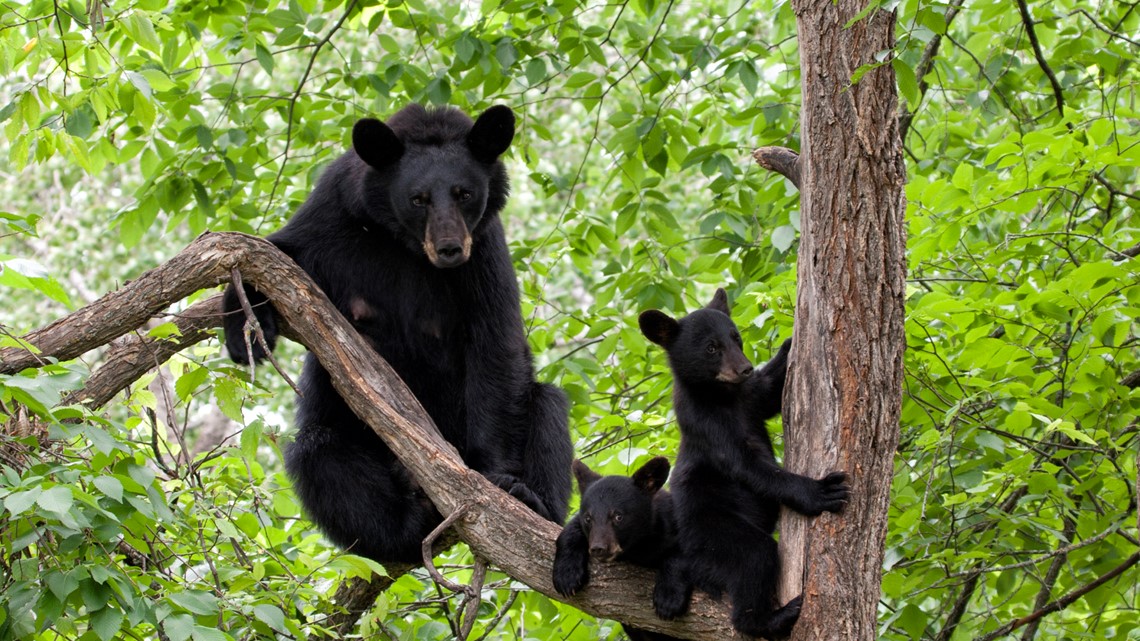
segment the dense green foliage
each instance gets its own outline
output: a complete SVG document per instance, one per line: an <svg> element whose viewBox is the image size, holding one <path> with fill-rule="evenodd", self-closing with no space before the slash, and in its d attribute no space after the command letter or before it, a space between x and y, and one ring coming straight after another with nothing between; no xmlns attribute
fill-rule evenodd
<svg viewBox="0 0 1140 641"><path fill-rule="evenodd" d="M359 116L387 116L408 101L454 104L473 112L501 102L515 109L521 127L509 157L514 195L505 213L540 375L570 392L577 450L594 468L615 474L676 447L664 358L639 335L633 318L645 307L691 310L724 283L754 360L761 361L792 331L799 196L787 182L752 165L747 152L759 145L798 146L799 76L794 14L788 2L723 0L705 2L485 0L474 2L299 0L90 2L0 2L0 233L0 347L161 262L206 229L267 233L280 225L305 196L323 164L346 149L349 127ZM1104 575L1138 550L1136 501L1140 291L1140 116L1137 105L1140 10L1127 2L1064 0L1031 3L1032 33L1015 4L993 0L953 3L897 1L898 47L882 59L894 66L907 109L909 260L906 385L880 614L884 639L927 639L955 625L953 639L975 639ZM289 439L290 392L267 368L255 380L222 357L216 341L188 350L104 408L56 407L61 393L81 387L100 354L0 379L0 638L171 639L303 638L321 628L339 579L371 572L369 563L331 549L301 516L280 466L279 441ZM474 634L539 639L619 637L616 625L592 619L495 575ZM1140 594L1134 569L1039 622L1041 639L1139 638ZM363 620L358 632L402 639L449 638L452 603L417 575L401 579ZM219 412L233 422L225 441L211 434ZM300 349L286 345L283 362L297 372ZM470 561L457 549L448 563Z"/></svg>

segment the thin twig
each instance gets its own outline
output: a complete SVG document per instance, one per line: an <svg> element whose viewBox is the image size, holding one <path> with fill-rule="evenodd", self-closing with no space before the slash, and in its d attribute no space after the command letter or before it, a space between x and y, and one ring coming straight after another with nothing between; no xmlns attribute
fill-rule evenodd
<svg viewBox="0 0 1140 641"><path fill-rule="evenodd" d="M1068 561L1068 554L1060 554L1053 559L1046 573L1034 605L1034 609L1041 609L1046 605L1062 569ZM1026 627L1022 634L1022 641L1033 641L1037 634L1041 621L1036 619ZM1065 515L1064 520L1064 527L1063 536L1069 540L1075 534L1076 526L1070 515Z"/></svg>
<svg viewBox="0 0 1140 641"><path fill-rule="evenodd" d="M289 102L286 116L287 126L285 137L285 147L280 167L274 182L264 211L267 212L272 205L289 159L289 152L292 140L293 124L293 117L297 101L311 73L318 55L321 50L341 28L355 7L357 0L351 0L346 7L343 14L330 30L316 45L310 57L306 68Z"/></svg>
<svg viewBox="0 0 1140 641"><path fill-rule="evenodd" d="M174 479L178 477L177 472L169 467L166 463L160 450L157 437L158 430L156 412L152 409L147 407L146 412L151 424L151 445L154 455L156 465L166 474L169 479Z"/></svg>
<svg viewBox="0 0 1140 641"><path fill-rule="evenodd" d="M1053 557L1062 556L1076 550L1098 542L1116 532L1120 529L1114 526L1082 541L1061 547L1044 555L1014 564L987 568L977 568L951 574L946 578L956 578L964 576L972 576L976 573L992 573L1024 568L1033 566Z"/></svg>
<svg viewBox="0 0 1140 641"><path fill-rule="evenodd" d="M1064 111L1062 89L1056 76L1046 60L1037 37L1029 10L1025 0L1017 0L1020 14L1036 58L1039 65L1051 83L1055 97L1059 114L1063 117Z"/></svg>
<svg viewBox="0 0 1140 641"><path fill-rule="evenodd" d="M916 68L915 73L918 83L920 104L929 87L925 77L931 70L940 47L942 36L937 34L925 47L922 59ZM907 134L915 113L919 109L919 104L915 104L900 108L899 124L901 140L906 140ZM952 0L944 16L945 26L948 33L950 24L959 12L965 0Z"/></svg>
<svg viewBox="0 0 1140 641"><path fill-rule="evenodd" d="M234 289L246 317L246 323L243 333L245 337L247 352L251 369L251 381L253 377L252 371L255 366L249 335L250 330L252 330L268 359L277 371L287 382L298 396L304 396L296 384L283 369L273 355L272 350L269 346L259 322L245 293L241 275L236 266L231 269L231 277Z"/></svg>
<svg viewBox="0 0 1140 641"><path fill-rule="evenodd" d="M462 621L459 630L457 641L466 641L470 634L477 616L481 600L481 594L488 568L488 563L483 557L476 557L471 583L467 586L470 590L461 603L458 611L462 616Z"/></svg>
<svg viewBox="0 0 1140 641"><path fill-rule="evenodd" d="M434 565L432 552L434 542L440 535L457 521L472 507L472 503L465 503L460 506L439 524L422 542L421 549L425 568L436 583L453 592L470 595L471 586L457 584L445 578Z"/></svg>
<svg viewBox="0 0 1140 641"><path fill-rule="evenodd" d="M1140 41L1134 40L1106 26L1099 23L1094 16L1084 9L1077 9L1069 14L1071 16L1078 13L1083 15L1092 22L1093 26L1114 38L1123 40L1135 46L1140 47Z"/></svg>
<svg viewBox="0 0 1140 641"><path fill-rule="evenodd" d="M491 632L493 632L500 622L511 609L519 594L519 590L511 590L506 602L491 621L486 626L483 634L475 641L485 641Z"/></svg>

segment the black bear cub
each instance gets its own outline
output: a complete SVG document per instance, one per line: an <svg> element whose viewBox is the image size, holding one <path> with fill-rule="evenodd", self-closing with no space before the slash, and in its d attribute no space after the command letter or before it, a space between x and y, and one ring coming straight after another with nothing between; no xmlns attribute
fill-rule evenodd
<svg viewBox="0 0 1140 641"><path fill-rule="evenodd" d="M567 425L568 401L562 390L537 382L521 314L517 281L499 215L509 194L507 170L500 158L513 140L515 119L509 107L493 106L473 120L458 109L408 105L385 122L362 118L352 129L352 148L327 167L312 193L284 227L267 238L309 274L341 312L406 383L448 441L456 447L467 464L553 522L564 522L571 489L569 470L574 455ZM383 442L348 406L335 390L327 372L310 353L304 364L296 413L297 437L285 453L286 468L307 514L336 545L379 561L419 561L421 541L441 519L429 500ZM265 356L259 343L248 344L239 298L231 285L224 298L226 346L233 360L245 363ZM278 332L274 310L264 295L247 285L245 289L271 350Z"/></svg>
<svg viewBox="0 0 1140 641"><path fill-rule="evenodd" d="M660 617L672 620L687 610L693 586L717 598L726 591L732 600L732 624L741 633L770 639L787 637L799 616L803 596L779 606L776 591L779 562L774 532L781 504L808 516L841 511L849 497L845 472L833 472L818 480L788 472L777 465L764 421L780 413L790 341L786 341L773 359L756 371L742 351L742 338L730 318L726 292L719 288L709 305L678 320L656 310L644 311L638 319L643 335L666 350L674 379L674 407L682 436L671 483L677 524L680 554L659 573L654 605Z"/></svg>
<svg viewBox="0 0 1140 641"><path fill-rule="evenodd" d="M631 477L616 475L602 477L577 459L573 464L573 472L578 482L581 499L579 512L569 521L556 541L556 552L553 567L553 581L555 589L564 596L572 596L587 585L589 578L589 562L591 558L601 562L623 561L650 568L659 568L664 560L676 553L676 532L672 498L668 492L661 489L667 479L670 467L667 458L655 457L636 470ZM675 637L623 626L631 641L669 641Z"/></svg>

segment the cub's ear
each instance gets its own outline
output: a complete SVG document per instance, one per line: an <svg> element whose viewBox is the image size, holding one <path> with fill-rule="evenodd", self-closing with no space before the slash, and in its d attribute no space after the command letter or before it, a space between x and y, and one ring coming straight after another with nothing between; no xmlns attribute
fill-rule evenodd
<svg viewBox="0 0 1140 641"><path fill-rule="evenodd" d="M726 291L722 288L718 288L715 293L711 301L706 306L706 308L720 311L727 315L731 315Z"/></svg>
<svg viewBox="0 0 1140 641"><path fill-rule="evenodd" d="M602 476L593 471L580 460L575 459L572 464L572 470L574 475L577 480L580 494L584 494L587 488L596 481L602 478Z"/></svg>
<svg viewBox="0 0 1140 641"><path fill-rule="evenodd" d="M662 488L667 479L669 473L670 467L669 461L664 457L659 456L652 459L639 468L631 477L636 487L652 495Z"/></svg>
<svg viewBox="0 0 1140 641"><path fill-rule="evenodd" d="M503 105L496 105L483 112L475 122L467 137L467 145L472 154L479 160L483 162L493 162L508 148L513 139L515 131L515 117L510 108Z"/></svg>
<svg viewBox="0 0 1140 641"><path fill-rule="evenodd" d="M639 326L644 336L654 343L667 348L675 341L680 331L679 322L666 314L658 310L648 310L639 315Z"/></svg>
<svg viewBox="0 0 1140 641"><path fill-rule="evenodd" d="M353 128L352 138L354 151L367 164L378 169L383 169L391 166L400 160L405 150L404 144L388 126L379 120L371 118L365 118L356 122Z"/></svg>

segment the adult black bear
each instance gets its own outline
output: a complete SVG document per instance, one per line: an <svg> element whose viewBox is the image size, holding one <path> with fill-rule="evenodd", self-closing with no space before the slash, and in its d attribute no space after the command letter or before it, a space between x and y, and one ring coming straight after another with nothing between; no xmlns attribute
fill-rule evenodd
<svg viewBox="0 0 1140 641"><path fill-rule="evenodd" d="M608 563L619 560L650 568L660 568L665 560L676 553L676 529L672 498L668 492L661 489L668 477L669 463L665 457L655 457L636 470L631 477L617 475L601 477L579 460L574 460L573 471L578 483L581 500L579 512L567 524L557 539L553 571L553 583L556 590L564 596L572 596L587 585L589 577L589 558ZM631 641L670 641L676 638L658 633L623 626Z"/></svg>
<svg viewBox="0 0 1140 641"><path fill-rule="evenodd" d="M833 472L818 480L785 471L776 462L764 421L780 413L790 341L785 342L775 357L757 372L743 353L741 336L731 319L725 290L719 288L709 305L677 321L656 309L641 313L639 323L645 337L666 349L674 379L674 406L682 436L671 483L675 505L680 555L660 572L654 606L661 617L669 620L686 612L693 585L718 598L725 590L731 596L733 625L740 633L772 639L787 636L799 617L802 595L779 608L775 588L780 565L773 535L781 504L808 516L841 511L848 497L845 472Z"/></svg>
<svg viewBox="0 0 1140 641"><path fill-rule="evenodd" d="M532 357L524 333L516 279L499 215L508 195L508 176L499 158L514 138L514 115L506 106L491 107L474 122L460 110L409 105L387 120L362 119L353 127L353 149L329 165L308 199L284 227L267 238L305 270L408 385L444 435L470 466L553 522L564 522L571 488L568 471L573 455L567 424L568 402L562 390L535 381ZM421 541L439 521L439 514L380 438L352 412L331 385L329 374L310 353L304 364L296 416L298 435L286 452L286 468L309 516L337 546L380 561L418 561ZM231 286L225 294L226 346L234 361L249 362L238 296ZM271 349L277 333L272 305L257 290L245 287ZM263 349L254 346L253 359L264 357Z"/></svg>

